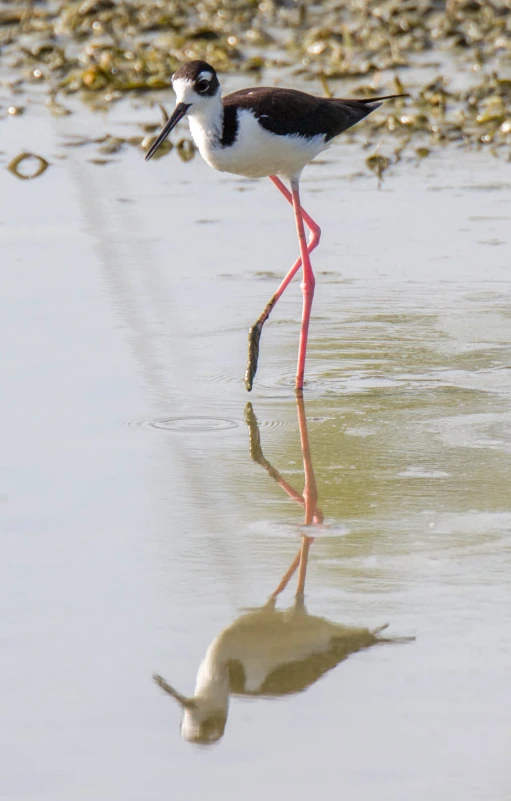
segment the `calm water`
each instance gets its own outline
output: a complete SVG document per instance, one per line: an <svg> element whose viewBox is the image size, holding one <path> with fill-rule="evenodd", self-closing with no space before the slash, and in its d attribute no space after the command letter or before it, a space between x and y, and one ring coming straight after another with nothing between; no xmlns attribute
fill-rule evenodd
<svg viewBox="0 0 511 801"><path fill-rule="evenodd" d="M348 626L375 627L389 622L389 636L416 637L414 641L359 650L300 693L270 699L232 697L223 738L209 748L180 738L180 710L150 679L157 671L183 694L192 696L198 667L210 643L248 609L262 607L300 548L303 512L276 483L274 470L301 494L304 470L293 386L301 298L298 283L292 284L264 330L256 386L249 397L243 387L247 332L296 254L295 233L289 210L269 182L250 182L214 173L198 160L184 165L175 155L147 165L131 150L102 167L91 164L93 149L62 149L64 134L101 133L106 117L4 121L4 154L30 148L54 161L43 177L23 183L2 170L0 200L2 384L0 503L1 565L2 798L36 801L213 799L346 798L364 801L423 799L508 799L511 793L510 742L511 591L511 306L509 260L511 181L509 166L487 155L450 152L417 165L402 162L377 191L375 178L363 173L361 150L338 145L303 177L303 203L323 226L324 238L314 258L317 280L305 398L311 456L324 522L313 526L306 587L309 614ZM251 459L245 405L250 396L268 469ZM293 605L294 577L279 601L279 609ZM119 131L129 116L125 107L113 112ZM138 119L157 118L145 110Z"/></svg>

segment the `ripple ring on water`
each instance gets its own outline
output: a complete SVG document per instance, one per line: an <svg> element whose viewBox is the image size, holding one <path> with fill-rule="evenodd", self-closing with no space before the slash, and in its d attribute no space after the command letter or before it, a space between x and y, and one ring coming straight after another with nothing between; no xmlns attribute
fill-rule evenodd
<svg viewBox="0 0 511 801"><path fill-rule="evenodd" d="M238 427L239 423L234 420L226 418L214 418L204 416L184 417L164 418L149 422L151 427L167 431L181 433L181 432L202 433L211 432L230 429Z"/></svg>

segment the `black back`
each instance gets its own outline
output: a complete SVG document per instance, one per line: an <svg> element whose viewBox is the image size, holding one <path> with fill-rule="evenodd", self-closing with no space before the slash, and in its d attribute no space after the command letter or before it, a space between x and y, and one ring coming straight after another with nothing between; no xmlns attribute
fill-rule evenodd
<svg viewBox="0 0 511 801"><path fill-rule="evenodd" d="M381 642L374 632L367 630L353 630L348 637L332 638L328 650L311 654L298 661L285 663L277 666L266 676L262 685L258 689L250 691L246 689L246 679L243 666L240 661L232 660L228 662L229 678L229 688L232 693L242 696L252 696L275 697L302 692L351 655Z"/></svg>
<svg viewBox="0 0 511 801"><path fill-rule="evenodd" d="M326 143L357 123L379 106L383 100L402 96L398 95L360 99L329 99L316 97L301 91L290 89L259 87L237 91L223 98L224 116L221 144L225 147L232 145L236 139L239 124L237 111L245 109L250 111L257 119L262 127L273 134L285 136L295 134L308 138L323 136ZM180 78L190 81L198 95L213 97L219 90L219 83L215 69L207 62L196 60L184 64L173 76L173 80ZM211 77L206 79L199 76L205 72L211 73Z"/></svg>
<svg viewBox="0 0 511 801"><path fill-rule="evenodd" d="M263 128L277 135L297 134L309 138L322 135L327 142L354 125L378 107L384 98L371 98L359 100L331 99L319 98L297 90L276 88L260 87L233 92L223 99L224 111L224 125L222 143L225 147L233 143L237 134L237 110L246 109L252 112Z"/></svg>

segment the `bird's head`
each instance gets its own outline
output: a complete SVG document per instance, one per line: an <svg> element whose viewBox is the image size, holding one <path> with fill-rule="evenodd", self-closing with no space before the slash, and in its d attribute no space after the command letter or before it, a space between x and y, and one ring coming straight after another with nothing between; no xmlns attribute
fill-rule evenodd
<svg viewBox="0 0 511 801"><path fill-rule="evenodd" d="M179 704L183 711L181 726L181 734L184 740L197 744L208 745L215 743L223 736L227 718L227 710L213 705L209 699L195 697L189 698L182 695L171 686L160 675L153 675L154 682L159 686Z"/></svg>
<svg viewBox="0 0 511 801"><path fill-rule="evenodd" d="M185 64L172 76L172 83L176 96L176 106L160 133L145 156L145 160L149 160L180 120L187 114L203 110L215 102L220 93L220 86L215 69L206 62L196 60Z"/></svg>

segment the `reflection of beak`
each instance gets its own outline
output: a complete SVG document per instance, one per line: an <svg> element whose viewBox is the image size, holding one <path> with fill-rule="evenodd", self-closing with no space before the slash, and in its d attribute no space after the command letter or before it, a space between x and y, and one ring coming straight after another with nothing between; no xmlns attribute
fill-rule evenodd
<svg viewBox="0 0 511 801"><path fill-rule="evenodd" d="M172 114L166 123L163 129L150 148L145 157L145 161L149 160L177 124L186 114L192 104L186 104L181 102L177 104Z"/></svg>
<svg viewBox="0 0 511 801"><path fill-rule="evenodd" d="M196 705L193 699L187 698L182 695L167 683L162 677L157 674L153 674L153 679L161 688L177 701L182 708L187 709L193 709Z"/></svg>

